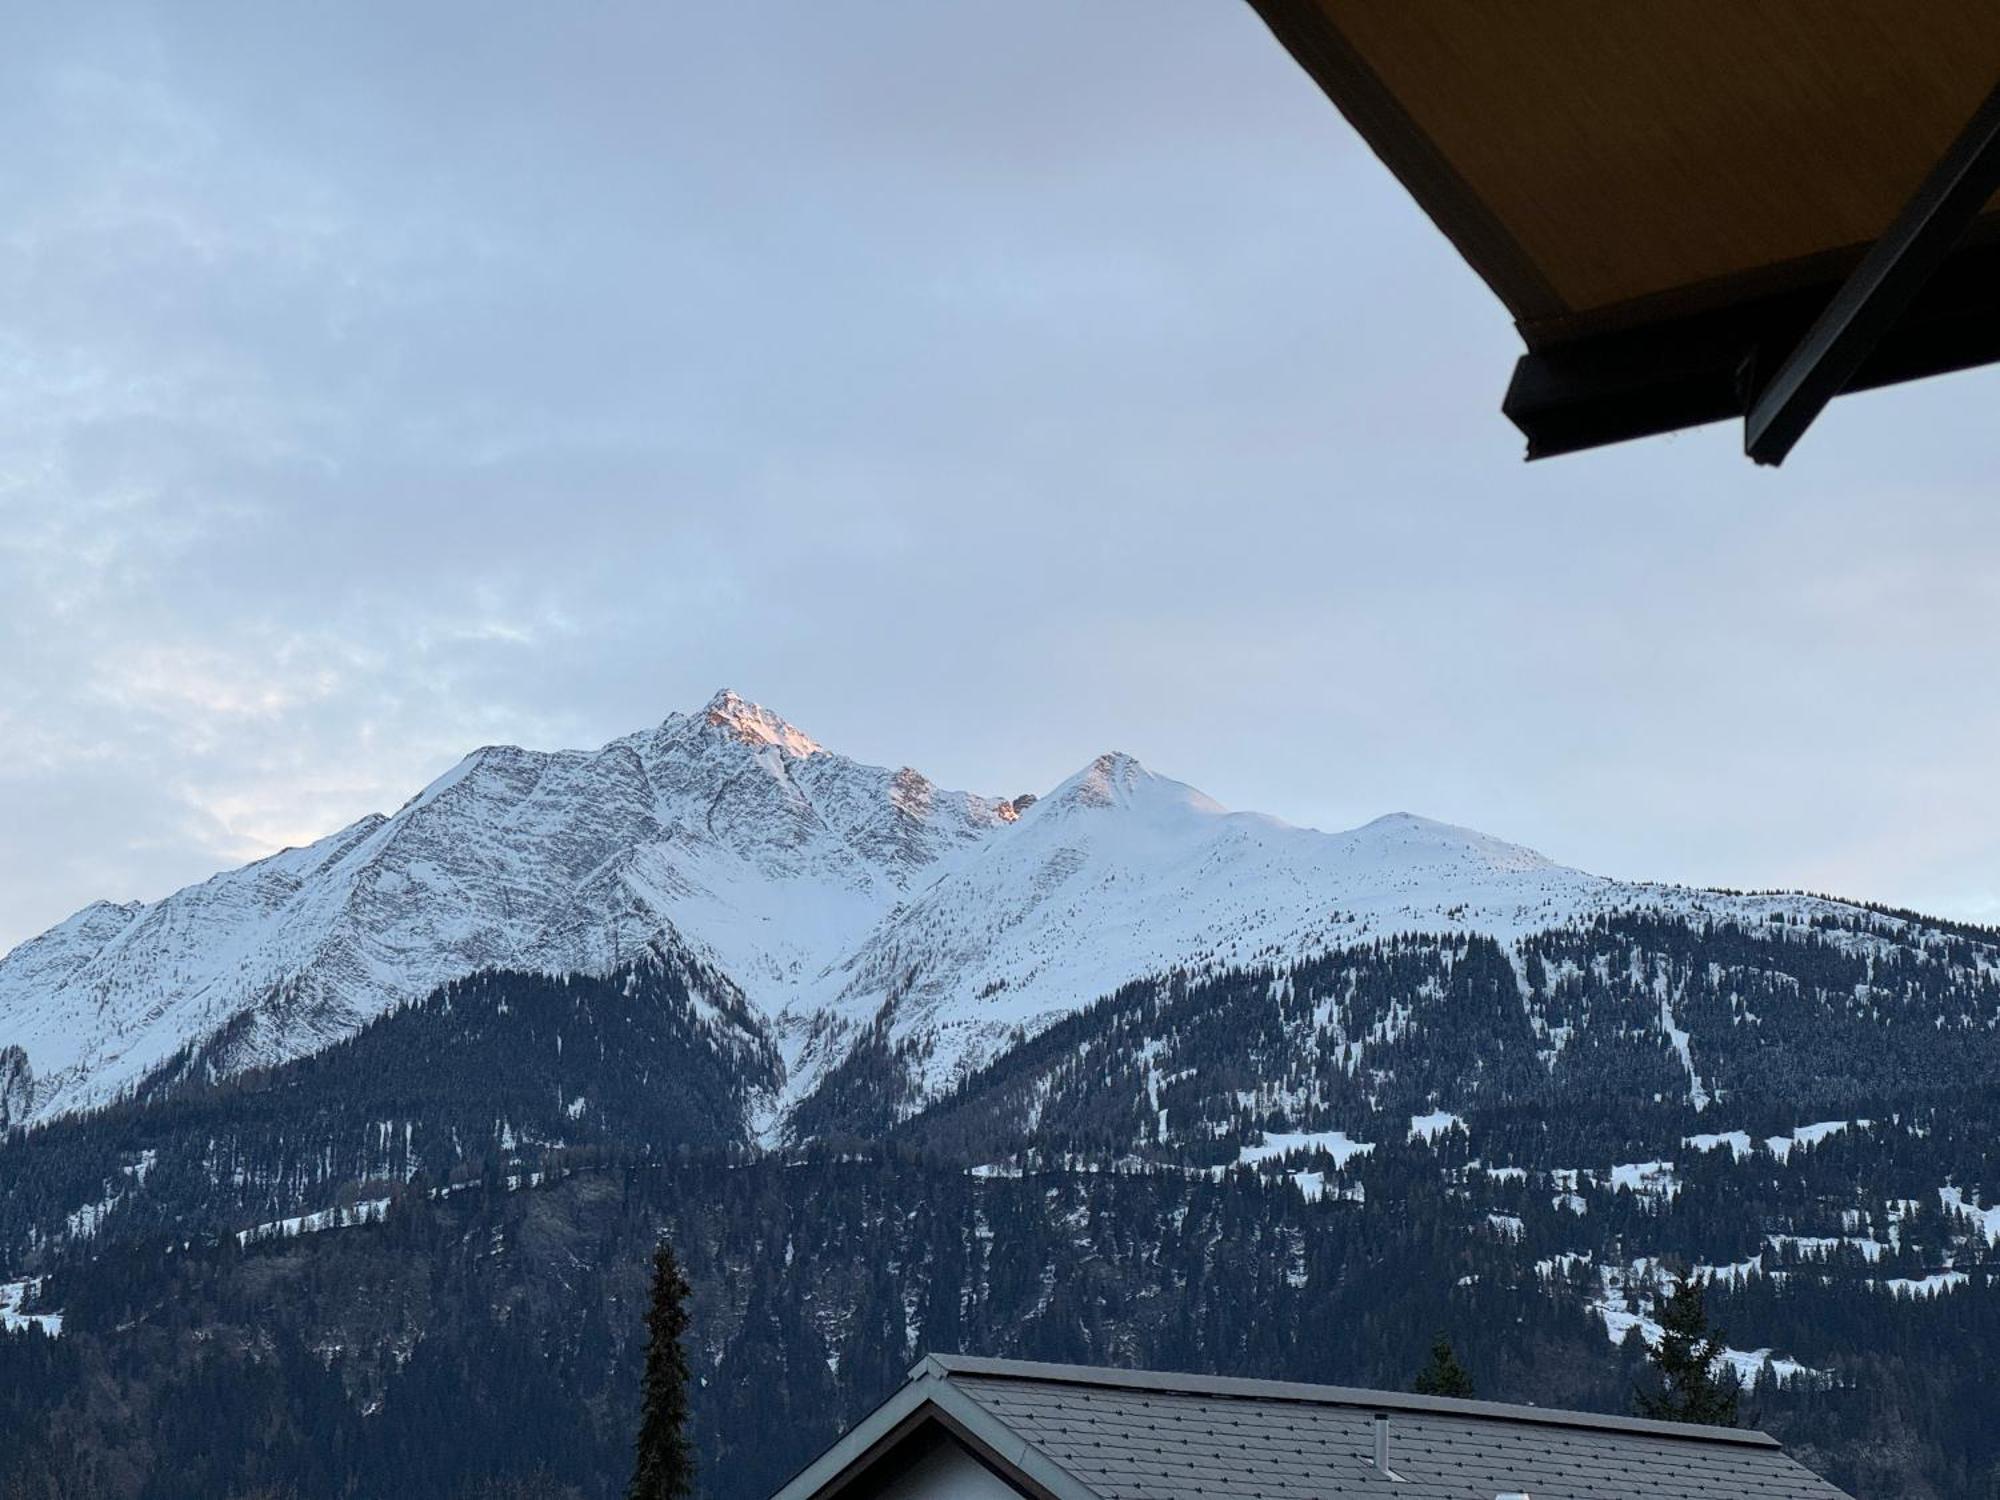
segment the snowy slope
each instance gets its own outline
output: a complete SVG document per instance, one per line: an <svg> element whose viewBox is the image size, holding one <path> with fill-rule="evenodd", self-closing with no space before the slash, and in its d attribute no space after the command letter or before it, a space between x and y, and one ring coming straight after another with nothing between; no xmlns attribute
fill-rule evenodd
<svg viewBox="0 0 2000 1500"><path fill-rule="evenodd" d="M1636 900L1641 890L1556 865L1537 853L1472 831L1399 812L1338 835L1292 826L1262 815L1229 812L1192 787L1152 773L1130 756L1109 753L1026 810L1015 825L953 864L906 909L893 915L840 969L806 990L785 1018L788 1035L815 1017L836 1016L843 1036L893 1000L891 1036L935 1041L925 1067L926 1092L947 1086L959 1070L982 1062L1020 1026L1031 1030L1133 979L1177 966L1199 971L1293 957L1375 934L1476 930L1507 938L1555 926L1585 912ZM795 1059L794 1092L807 1088L814 1071L837 1060L838 1046L821 1044Z"/></svg>
<svg viewBox="0 0 2000 1500"><path fill-rule="evenodd" d="M724 691L703 708L588 752L482 748L397 810L142 906L95 904L0 960L0 1120L44 1119L129 1093L191 1044L223 1071L305 1055L446 980L488 966L600 972L650 946L687 954L764 1020L792 1070L788 1098L800 1098L876 1019L926 1051L919 1081L933 1091L1014 1035L1164 968L1217 968L1397 931L1475 930L1513 937L1621 905L1751 901L1604 881L1478 833L1401 814L1333 835L1231 811L1121 755L1102 755L1043 799L1014 802L939 789L915 772L866 766L831 752L768 711Z"/></svg>
<svg viewBox="0 0 2000 1500"><path fill-rule="evenodd" d="M469 756L389 818L373 816L315 843L215 877L150 905L94 905L0 959L0 1046L24 1048L32 1081L31 1119L101 1103L135 1087L181 1049L230 1029L229 1067L300 1056L454 976L492 965L596 971L655 943L689 948L765 1005L845 955L939 858L1012 819L1011 805L936 789L915 773L863 766L826 751L775 716L724 692L703 709L585 753L489 747Z"/></svg>

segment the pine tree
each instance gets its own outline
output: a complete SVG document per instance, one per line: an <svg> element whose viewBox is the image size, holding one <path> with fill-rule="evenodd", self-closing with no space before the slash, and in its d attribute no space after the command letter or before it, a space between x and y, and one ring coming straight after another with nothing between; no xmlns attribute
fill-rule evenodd
<svg viewBox="0 0 2000 1500"><path fill-rule="evenodd" d="M1660 1312L1662 1338L1649 1352L1649 1359L1661 1379L1660 1391L1635 1391L1635 1412L1644 1417L1709 1425L1736 1426L1740 1387L1732 1372L1718 1376L1714 1368L1725 1347L1721 1332L1709 1328L1705 1304L1706 1282L1691 1275L1683 1278Z"/></svg>
<svg viewBox="0 0 2000 1500"><path fill-rule="evenodd" d="M1433 1396L1471 1398L1475 1393L1473 1381L1458 1359L1446 1336L1440 1332L1432 1345L1429 1362L1418 1374L1412 1386L1414 1393Z"/></svg>
<svg viewBox="0 0 2000 1500"><path fill-rule="evenodd" d="M685 1500L693 1495L693 1458L687 1433L688 1399L688 1371L682 1343L688 1324L686 1305L689 1287L670 1244L663 1240L655 1249L652 1287L647 1319L648 1341L644 1378L641 1419L633 1477L627 1492L628 1500Z"/></svg>

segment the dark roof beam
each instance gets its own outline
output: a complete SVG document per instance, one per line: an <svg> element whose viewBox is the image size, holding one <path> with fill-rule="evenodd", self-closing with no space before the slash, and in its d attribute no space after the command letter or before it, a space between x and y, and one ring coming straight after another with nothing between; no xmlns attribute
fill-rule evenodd
<svg viewBox="0 0 2000 1500"><path fill-rule="evenodd" d="M1849 387L1883 339L1896 327L2000 186L2000 85L1996 87L1890 227L1874 245L1751 403L1745 422L1745 452L1759 464L1779 465L1829 401Z"/></svg>
<svg viewBox="0 0 2000 1500"><path fill-rule="evenodd" d="M1775 294L1751 303L1634 328L1555 343L1520 358L1501 409L1528 438L1528 458L1538 459L1743 416L1761 384L1757 372L1773 370L1799 345L1829 296L1823 291ZM1895 325L1879 339L1843 389L1854 392L2000 361L2000 243L1982 234L1952 253Z"/></svg>

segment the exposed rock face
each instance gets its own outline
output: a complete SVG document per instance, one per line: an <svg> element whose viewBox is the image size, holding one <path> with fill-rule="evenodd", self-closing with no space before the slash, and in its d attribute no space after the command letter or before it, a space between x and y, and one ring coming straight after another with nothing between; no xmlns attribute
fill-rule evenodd
<svg viewBox="0 0 2000 1500"><path fill-rule="evenodd" d="M18 1046L0 1047L0 1133L12 1124L26 1119L33 1101L33 1077L25 1051Z"/></svg>
<svg viewBox="0 0 2000 1500"><path fill-rule="evenodd" d="M938 862L1002 825L1001 802L938 789L912 771L890 772L832 754L770 712L723 692L702 709L590 751L535 752L502 745L476 751L389 817L373 815L306 848L292 849L146 905L94 905L0 959L0 1043L26 1055L37 1083L31 1112L39 1118L103 1102L136 1087L178 1053L229 1032L225 1063L234 1068L303 1055L453 977L496 965L598 973L657 944L687 948L744 986L755 1002L778 1002L840 958Z"/></svg>

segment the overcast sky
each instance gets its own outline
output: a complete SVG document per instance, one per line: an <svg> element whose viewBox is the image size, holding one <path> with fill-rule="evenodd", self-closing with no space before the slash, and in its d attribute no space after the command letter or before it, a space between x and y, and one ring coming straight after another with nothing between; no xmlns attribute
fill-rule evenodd
<svg viewBox="0 0 2000 1500"><path fill-rule="evenodd" d="M1843 401L1779 473L1753 469L1727 426L1527 467L1497 404L1518 345L1504 312L1238 0L798 1L749 5L364 4L105 7L70 0L12 11L0 71L0 948L97 897L142 899L399 802L480 742L591 746L734 686L845 752L995 795L1042 789L1112 747L1230 803L1332 828L1402 808L1473 825L1608 875L1832 891L2000 919L2000 376L1959 376Z"/></svg>

